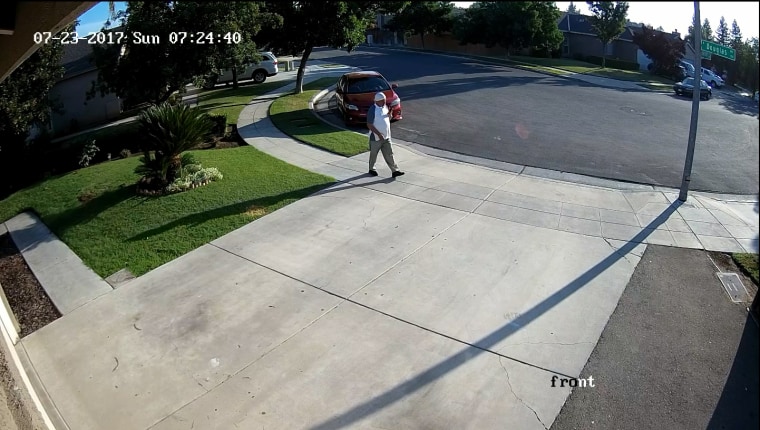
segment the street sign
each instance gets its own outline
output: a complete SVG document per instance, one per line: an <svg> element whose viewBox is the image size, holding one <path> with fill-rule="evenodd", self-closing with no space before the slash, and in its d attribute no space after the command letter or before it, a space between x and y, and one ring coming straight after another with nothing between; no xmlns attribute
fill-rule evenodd
<svg viewBox="0 0 760 430"><path fill-rule="evenodd" d="M703 52L708 52L728 59L735 62L735 50L729 47L724 46L707 40L701 40L701 48Z"/></svg>
<svg viewBox="0 0 760 430"><path fill-rule="evenodd" d="M703 59L711 60L712 58L712 53L702 50L701 53L702 60Z"/></svg>

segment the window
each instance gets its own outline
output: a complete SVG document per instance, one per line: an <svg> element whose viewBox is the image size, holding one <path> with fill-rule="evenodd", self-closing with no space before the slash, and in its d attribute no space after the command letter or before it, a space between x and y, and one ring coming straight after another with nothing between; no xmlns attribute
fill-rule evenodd
<svg viewBox="0 0 760 430"><path fill-rule="evenodd" d="M569 55L570 52L568 51L570 50L568 37L566 36L563 42L562 50L564 55Z"/></svg>
<svg viewBox="0 0 760 430"><path fill-rule="evenodd" d="M607 44L605 51L605 55L609 56L612 55L613 55L614 48L614 44L615 43L611 42Z"/></svg>
<svg viewBox="0 0 760 430"><path fill-rule="evenodd" d="M347 93L352 94L376 92L389 90L391 88L383 78L376 76L357 78L350 81L347 89Z"/></svg>

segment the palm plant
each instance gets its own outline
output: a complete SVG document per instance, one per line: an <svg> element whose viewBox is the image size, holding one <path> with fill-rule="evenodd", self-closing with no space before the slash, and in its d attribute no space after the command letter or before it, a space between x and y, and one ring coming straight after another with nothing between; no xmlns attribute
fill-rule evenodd
<svg viewBox="0 0 760 430"><path fill-rule="evenodd" d="M139 172L147 174L158 179L162 186L172 182L181 171L182 161L182 153L193 148L207 140L212 133L213 123L211 119L197 107L193 108L186 105L172 105L167 103L149 108L141 113L139 118L140 130L144 138L143 145L143 165Z"/></svg>

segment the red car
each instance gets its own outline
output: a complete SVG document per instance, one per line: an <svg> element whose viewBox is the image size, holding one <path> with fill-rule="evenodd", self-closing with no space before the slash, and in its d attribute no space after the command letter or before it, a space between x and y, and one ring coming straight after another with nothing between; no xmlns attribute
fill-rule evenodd
<svg viewBox="0 0 760 430"><path fill-rule="evenodd" d="M395 92L396 84L390 84L380 73L373 71L348 72L339 79L336 89L336 95L337 105L343 119L346 124L366 123L367 112L370 106L374 105L374 97L377 92L383 92L386 96L386 104L389 109L391 121L397 121L402 119L402 113L401 100Z"/></svg>

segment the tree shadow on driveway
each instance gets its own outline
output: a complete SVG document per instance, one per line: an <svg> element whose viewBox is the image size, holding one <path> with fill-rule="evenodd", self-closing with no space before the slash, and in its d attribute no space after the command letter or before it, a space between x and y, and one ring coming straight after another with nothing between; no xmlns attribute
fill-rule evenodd
<svg viewBox="0 0 760 430"><path fill-rule="evenodd" d="M744 330L734 358L734 361L724 387L720 398L707 427L709 430L746 428L744 429L760 428L760 419L758 415L758 404L760 400L758 393L758 382L760 378L758 374L758 326L749 313L744 325Z"/></svg>

